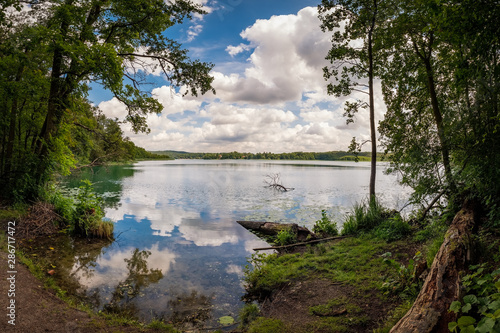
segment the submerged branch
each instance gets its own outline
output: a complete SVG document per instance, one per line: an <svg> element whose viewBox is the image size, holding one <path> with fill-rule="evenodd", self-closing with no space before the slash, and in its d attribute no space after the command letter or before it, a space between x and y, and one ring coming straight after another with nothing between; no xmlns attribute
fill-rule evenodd
<svg viewBox="0 0 500 333"><path fill-rule="evenodd" d="M263 181L270 187L280 191L285 192L292 190L294 190L294 188L288 188L282 185L280 178L280 174L278 173L274 173L276 174L270 174L266 175L266 179Z"/></svg>

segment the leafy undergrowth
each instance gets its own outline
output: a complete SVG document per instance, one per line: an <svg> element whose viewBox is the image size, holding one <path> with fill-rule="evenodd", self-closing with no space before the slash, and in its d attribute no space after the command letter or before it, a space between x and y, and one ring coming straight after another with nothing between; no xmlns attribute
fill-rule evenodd
<svg viewBox="0 0 500 333"><path fill-rule="evenodd" d="M406 230L398 236L399 241L387 243L393 237L383 237L379 234L386 229L383 221L371 230L362 232L355 238L348 238L314 246L290 254L253 254L245 273L245 281L249 300L258 299L261 303L260 313L251 312L253 320L247 320L243 328L250 332L366 332L387 333L408 311L418 294L435 256L441 246L447 227L444 217L434 217L424 224L413 226L413 232L408 235ZM450 332L500 332L500 250L500 233L498 229L482 229L473 236L475 255L468 270L461 273L464 296L453 303L449 310L457 314L457 320L449 325ZM397 216L391 223L402 223Z"/></svg>
<svg viewBox="0 0 500 333"><path fill-rule="evenodd" d="M480 259L478 264L469 266L469 270L461 277L463 296L451 304L449 310L454 312L457 316L457 320L448 324L450 332L459 333L473 332L486 333L493 333L500 332L500 230L481 230L477 237L477 242L479 250L476 256Z"/></svg>
<svg viewBox="0 0 500 333"><path fill-rule="evenodd" d="M402 270L395 265L386 264L384 254L391 252L392 263L397 261L405 264L411 261L421 245L408 240L390 243L368 236L349 238L333 243L322 244L307 248L301 253L279 255L275 254L254 254L246 270L245 281L249 299L259 299L262 303L262 317L250 323L248 332L270 332L279 327L279 332L369 332L381 326L384 319L390 319L403 302L401 298L385 291L384 286L389 281L397 282Z"/></svg>

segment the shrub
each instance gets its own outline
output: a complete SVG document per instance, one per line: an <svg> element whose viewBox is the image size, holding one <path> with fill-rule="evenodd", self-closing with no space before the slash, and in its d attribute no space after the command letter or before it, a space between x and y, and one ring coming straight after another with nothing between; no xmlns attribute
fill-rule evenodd
<svg viewBox="0 0 500 333"><path fill-rule="evenodd" d="M417 252L413 258L409 260L408 266L401 264L390 258L392 254L388 252L382 255L384 263L391 267L395 268L397 270L397 274L395 278L387 278L382 287L382 288L387 293L393 293L398 294L402 299L409 300L414 300L417 296L422 286L422 282L416 274L416 266L420 261L422 256L421 252Z"/></svg>
<svg viewBox="0 0 500 333"><path fill-rule="evenodd" d="M297 239L297 237L295 233L290 229L292 228L286 228L279 231L275 238L275 243L279 246L281 246L295 243Z"/></svg>
<svg viewBox="0 0 500 333"><path fill-rule="evenodd" d="M453 301L449 310L459 314L457 322L450 322L448 326L451 332L500 332L500 268L491 273L486 273L484 265L471 266L472 273L463 277L462 282L464 289L464 296L461 301Z"/></svg>
<svg viewBox="0 0 500 333"><path fill-rule="evenodd" d="M95 194L91 181L86 180L82 180L82 185L80 187L76 197L66 196L59 191L54 190L48 197L48 201L54 204L56 211L69 226L69 230L74 234L89 237L108 238L112 238L114 228L114 224L109 221L103 221L104 215L104 211L102 207L102 198Z"/></svg>
<svg viewBox="0 0 500 333"><path fill-rule="evenodd" d="M260 312L258 305L254 303L248 303L250 304L245 304L245 306L241 309L239 314L240 324L240 328L243 329L245 328L259 316Z"/></svg>
<svg viewBox="0 0 500 333"><path fill-rule="evenodd" d="M75 204L74 200L70 197L64 196L61 192L54 189L53 193L48 197L48 201L54 205L55 210L61 217L64 222L68 224L72 223L74 220L75 208Z"/></svg>
<svg viewBox="0 0 500 333"><path fill-rule="evenodd" d="M83 185L81 186L77 196L77 202L75 211L74 228L75 233L89 237L110 238L112 237L114 226L112 222L108 221L103 221L104 213L101 203L103 199L96 195L93 189L92 183L88 180L82 180Z"/></svg>
<svg viewBox="0 0 500 333"><path fill-rule="evenodd" d="M319 234L324 237L329 236L334 236L338 235L338 231L336 223L331 221L329 217L327 216L326 211L327 210L322 210L321 213L322 215L321 219L317 220L315 223L313 227L313 232Z"/></svg>
<svg viewBox="0 0 500 333"><path fill-rule="evenodd" d="M410 234L411 228L409 224L405 222L399 214L383 222L375 228L374 232L376 236L388 242L396 241L405 237Z"/></svg>

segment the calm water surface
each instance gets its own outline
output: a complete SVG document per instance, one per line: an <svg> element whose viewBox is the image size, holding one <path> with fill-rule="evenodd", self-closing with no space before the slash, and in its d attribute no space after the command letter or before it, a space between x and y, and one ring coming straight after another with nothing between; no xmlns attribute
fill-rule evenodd
<svg viewBox="0 0 500 333"><path fill-rule="evenodd" d="M260 220L298 223L311 228L323 208L332 216L340 220L353 204L366 199L370 171L368 163L303 161L231 161L176 160L140 162L132 165L99 168L83 176L92 180L96 189L107 201L106 217L115 223L115 242L87 251L88 245L81 245L82 250L76 251L67 270L72 279L80 284L79 291L91 298L97 309L107 308L132 313L144 320L158 318L186 326L217 326L217 319L223 316L237 317L244 291L242 283L243 270L253 249L267 244L237 224L237 220ZM377 176L377 192L383 204L393 208L401 208L406 202L408 191L397 185L395 176L383 175L384 164L380 164ZM279 173L284 186L295 188L288 192L278 192L264 186L266 175ZM68 187L78 186L77 180L67 182Z"/></svg>

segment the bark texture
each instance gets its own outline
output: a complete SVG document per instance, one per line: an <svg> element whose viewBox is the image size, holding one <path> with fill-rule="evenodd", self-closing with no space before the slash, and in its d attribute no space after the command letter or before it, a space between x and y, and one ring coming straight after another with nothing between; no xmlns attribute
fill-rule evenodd
<svg viewBox="0 0 500 333"><path fill-rule="evenodd" d="M424 284L414 304L408 312L392 329L389 333L412 333L449 332L448 323L456 319L455 313L448 311L451 303L460 298L460 282L459 273L466 268L471 256L472 245L471 236L478 215L476 205L472 202L466 202L463 207L454 218L447 232L443 243L435 258Z"/></svg>
<svg viewBox="0 0 500 333"><path fill-rule="evenodd" d="M298 224L292 223L287 224L281 223L272 222L250 221L237 221L238 224L249 230L266 235L274 236L278 234L281 230L285 229L289 229L297 235L297 241L302 241L316 239L316 235L310 231L306 228L296 225Z"/></svg>

